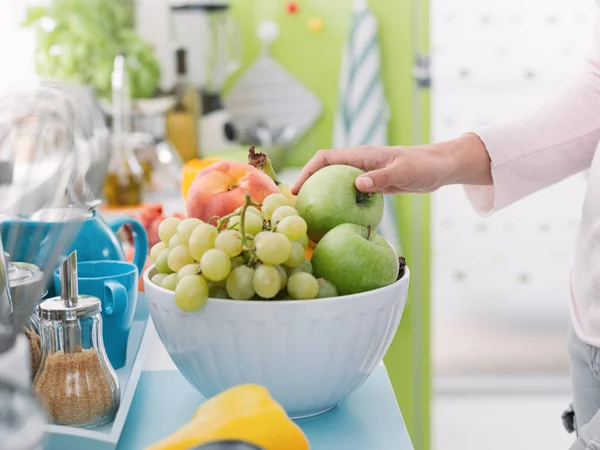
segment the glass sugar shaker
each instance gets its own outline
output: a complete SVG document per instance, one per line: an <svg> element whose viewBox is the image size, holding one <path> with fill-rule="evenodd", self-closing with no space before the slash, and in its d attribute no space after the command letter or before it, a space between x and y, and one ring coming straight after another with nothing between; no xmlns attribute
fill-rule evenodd
<svg viewBox="0 0 600 450"><path fill-rule="evenodd" d="M105 352L102 330L101 303L97 297L78 295L77 268L76 252L72 252L60 267L61 296L46 300L40 304L40 327L42 358L34 383L34 390L45 406L50 420L57 424L79 427L92 428L114 420L120 402L118 380Z"/></svg>

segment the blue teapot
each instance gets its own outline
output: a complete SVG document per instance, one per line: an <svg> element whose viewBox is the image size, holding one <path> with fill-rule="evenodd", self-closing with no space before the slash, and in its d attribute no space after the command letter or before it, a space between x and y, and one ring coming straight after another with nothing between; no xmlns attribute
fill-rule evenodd
<svg viewBox="0 0 600 450"><path fill-rule="evenodd" d="M29 217L7 218L0 222L0 230L5 252L9 254L11 260L36 264L44 273L50 282L52 272L57 267L48 267L49 263L59 265L72 251L77 250L77 261L98 261L103 260L126 261L126 256L116 233L124 225L129 225L133 233L135 250L133 262L138 267L138 274L142 274L148 252L148 241L147 234L141 223L127 216L113 218L107 222L94 209L74 208L53 208L39 211ZM56 295L52 282L48 284L49 296Z"/></svg>

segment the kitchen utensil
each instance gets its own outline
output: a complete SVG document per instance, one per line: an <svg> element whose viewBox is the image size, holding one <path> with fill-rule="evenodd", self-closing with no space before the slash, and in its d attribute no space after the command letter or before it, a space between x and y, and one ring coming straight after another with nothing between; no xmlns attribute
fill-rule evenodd
<svg viewBox="0 0 600 450"><path fill-rule="evenodd" d="M42 356L41 363L34 381L34 390L43 400L51 420L58 424L92 428L110 422L116 414L120 399L117 377L106 356L103 341L103 325L101 315L101 300L96 297L80 295L78 291L77 266L76 252L72 252L60 267L60 296L46 300L40 304Z"/></svg>
<svg viewBox="0 0 600 450"><path fill-rule="evenodd" d="M200 132L200 147L203 155L208 155L212 150L224 148L237 140L238 134L227 110L222 104L221 97L223 86L228 77L241 66L241 35L237 25L229 14L229 1L188 0L171 4L171 25L173 37L179 47L185 48L189 56L189 80L200 90L202 99L202 115L199 126Z"/></svg>
<svg viewBox="0 0 600 450"><path fill-rule="evenodd" d="M15 326L18 332L22 332L25 327L33 327L36 332L39 332L39 319L37 308L40 302L46 294L47 290L44 281L44 274L40 271L38 267L32 264L8 261L8 276L12 302L13 302Z"/></svg>
<svg viewBox="0 0 600 450"><path fill-rule="evenodd" d="M30 390L15 384L0 380L0 448L10 450L42 450L45 434L44 426L46 422L46 417L38 401Z"/></svg>
<svg viewBox="0 0 600 450"><path fill-rule="evenodd" d="M175 364L190 383L205 397L210 397L232 386L247 383L255 383L266 387L292 418L309 417L330 410L363 383L381 361L393 339L405 305L410 275L407 268L401 280L383 288L354 295L305 301L240 301L209 298L205 306L197 312L185 313L176 306L173 292L159 287L150 281L156 270L153 266L144 273L145 290L149 303L151 316L161 340Z"/></svg>
<svg viewBox="0 0 600 450"><path fill-rule="evenodd" d="M69 252L77 250L79 261L96 261L101 260L126 261L125 253L115 233L124 225L130 225L134 235L135 255L133 261L139 272L143 270L148 250L148 239L144 227L136 220L125 216L113 218L108 224L95 210L79 208L52 208L41 210L27 218L9 218L0 223L0 232L7 251L13 260L36 264L44 273L44 281L48 282L56 266L56 261L63 260ZM51 282L48 286L49 295L53 296L55 292Z"/></svg>
<svg viewBox="0 0 600 450"><path fill-rule="evenodd" d="M10 261L9 255L5 255L8 265L8 273L11 296L14 308L14 316L16 331L20 333L27 338L28 346L27 359L29 364L28 371L31 376L27 378L27 382L31 381L37 372L41 359L40 323L39 314L39 304L47 293L46 283L44 281L44 275L36 265Z"/></svg>
<svg viewBox="0 0 600 450"><path fill-rule="evenodd" d="M104 178L107 159L108 134L90 89L73 83L44 82L7 93L0 100L0 160L9 161L13 166L12 182L0 187L0 223L4 248L11 254L17 246L23 251L11 255L14 260L36 264L44 274L47 281L59 258L77 234L82 221L72 220L63 226L55 226L50 234L43 226L28 226L26 235L11 232L16 230L11 224L30 221L34 214L42 208L77 204L85 207L95 202L96 175ZM29 254L29 259L20 257Z"/></svg>
<svg viewBox="0 0 600 450"><path fill-rule="evenodd" d="M3 174L0 190L0 225L4 231L5 219L18 222L42 208L64 206L81 201L90 202L101 185L96 177L103 181L107 162L108 133L90 90L79 85L49 82L10 91L0 98L0 157ZM12 233L3 234L0 252L0 377L8 373L16 383L29 387L31 379L31 342L23 335L16 336L17 329L14 325L13 306L9 288L13 291L17 320L19 324L39 299L48 275L54 267L59 257L77 233L80 223L73 221L67 226L58 226L50 236L43 228L30 227L25 246L36 257L38 268L8 273L8 262L3 249L23 245ZM41 271L45 273L42 284L40 280Z"/></svg>
<svg viewBox="0 0 600 450"><path fill-rule="evenodd" d="M9 351L14 345L16 340L16 328L14 324L14 315L13 304L11 300L5 256L2 247L2 243L0 240L0 356L5 352Z"/></svg>
<svg viewBox="0 0 600 450"><path fill-rule="evenodd" d="M104 346L109 360L114 370L123 367L126 361L126 353L129 334L137 304L137 297L138 271L135 265L127 262L117 261L88 261L78 263L77 270L77 275L79 290L81 294L93 296L100 299L102 308ZM60 270L55 270L54 275L54 287L57 293L60 289Z"/></svg>
<svg viewBox="0 0 600 450"><path fill-rule="evenodd" d="M263 46L263 50L257 61L248 69L237 84L233 87L224 101L225 108L231 113L235 124L242 134L247 134L247 130L259 121L264 121L271 130L279 130L286 126L292 126L296 131L296 135L289 145L299 138L311 127L321 114L322 110L322 105L318 97L306 88L271 57L270 48L279 35L279 27L276 22L266 21L260 24L258 30L258 36Z"/></svg>
<svg viewBox="0 0 600 450"><path fill-rule="evenodd" d="M242 47L241 36L237 25L229 14L229 1L217 0L186 0L171 2L170 11L170 17L171 35L177 46L185 48L189 55L189 79L199 89L207 93L220 94L224 84L228 77L240 67Z"/></svg>
<svg viewBox="0 0 600 450"><path fill-rule="evenodd" d="M67 188L75 173L80 174L97 198L100 192L108 161L109 134L90 88L74 84L51 82L44 82L5 93L0 100L0 159L3 163L3 179L11 178L10 184L5 183L0 190L0 211L14 215L31 213L42 207L53 206L64 206L68 204Z"/></svg>

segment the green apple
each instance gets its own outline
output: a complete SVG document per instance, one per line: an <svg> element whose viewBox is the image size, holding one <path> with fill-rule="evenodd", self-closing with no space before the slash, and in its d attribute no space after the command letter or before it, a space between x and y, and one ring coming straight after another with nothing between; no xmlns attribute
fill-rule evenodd
<svg viewBox="0 0 600 450"><path fill-rule="evenodd" d="M309 238L316 243L330 230L336 226L345 223L352 223L366 227L370 226L372 230L376 231L382 221L384 210L383 193L366 194L359 191L355 186L355 179L364 172L357 168L344 165L332 165L320 169L305 182L298 193L295 206L300 215L307 222Z"/></svg>
<svg viewBox="0 0 600 450"><path fill-rule="evenodd" d="M340 295L354 294L380 288L390 284L397 280L399 265L397 253L389 242L369 228L354 224L341 224L326 233L316 246L311 260L314 277L323 278L333 283Z"/></svg>

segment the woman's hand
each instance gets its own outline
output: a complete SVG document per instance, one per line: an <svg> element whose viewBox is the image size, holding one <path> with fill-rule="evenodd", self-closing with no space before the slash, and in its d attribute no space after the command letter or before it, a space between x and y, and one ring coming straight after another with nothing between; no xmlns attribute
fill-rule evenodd
<svg viewBox="0 0 600 450"><path fill-rule="evenodd" d="M454 184L469 184L478 185L491 184L490 159L483 143L476 134L467 134L455 140L433 144L411 147L371 147L367 146L344 149L321 150L306 164L292 190L295 195L304 182L318 170L328 165L343 164L359 168L368 173L357 177L356 188L364 192L382 192L387 194L408 193L425 193L434 191L443 185Z"/></svg>

